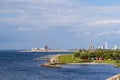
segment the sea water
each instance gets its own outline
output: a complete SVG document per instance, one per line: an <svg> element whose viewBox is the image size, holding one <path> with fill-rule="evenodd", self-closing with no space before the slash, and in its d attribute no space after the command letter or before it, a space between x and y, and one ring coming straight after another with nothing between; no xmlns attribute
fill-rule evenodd
<svg viewBox="0 0 120 80"><path fill-rule="evenodd" d="M56 52L46 52L48 53L37 52L31 53L33 52L28 53L15 51L11 51L5 50L7 51L0 51L0 80L105 80L105 79L114 75L120 73L120 68L114 68L113 65L86 65L74 64L60 65L64 68L51 68L41 67L40 65L46 62L46 60L44 60L41 58L38 60L34 60L39 57L43 57L51 55L60 54L64 54L64 53L65 52L60 53ZM65 53L65 54L69 54L70 53Z"/></svg>

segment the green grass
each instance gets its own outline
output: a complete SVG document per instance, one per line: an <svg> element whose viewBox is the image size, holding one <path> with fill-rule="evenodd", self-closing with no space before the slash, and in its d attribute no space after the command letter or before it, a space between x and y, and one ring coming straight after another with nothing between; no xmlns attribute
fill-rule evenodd
<svg viewBox="0 0 120 80"><path fill-rule="evenodd" d="M66 64L66 63L86 63L86 62L92 62L92 60L84 60L79 58L75 58L73 57L73 54L64 54L58 57L59 62L60 61L60 64ZM116 60L102 60L102 61L97 61L97 60L94 60L93 62L97 63L116 64L116 65L120 66L120 62L116 62ZM116 64L117 63L117 64Z"/></svg>
<svg viewBox="0 0 120 80"><path fill-rule="evenodd" d="M73 63L74 62L73 55L74 54L65 54L58 57L58 58L61 64L69 63Z"/></svg>
<svg viewBox="0 0 120 80"><path fill-rule="evenodd" d="M120 68L120 60L116 60L115 66Z"/></svg>
<svg viewBox="0 0 120 80"><path fill-rule="evenodd" d="M104 63L113 64L117 63L116 62L115 60L105 60Z"/></svg>
<svg viewBox="0 0 120 80"><path fill-rule="evenodd" d="M60 56L59 55L58 60L59 60L61 64L72 63L78 63L91 62L89 61L85 60L87 61L77 58L74 59L73 54L65 54Z"/></svg>

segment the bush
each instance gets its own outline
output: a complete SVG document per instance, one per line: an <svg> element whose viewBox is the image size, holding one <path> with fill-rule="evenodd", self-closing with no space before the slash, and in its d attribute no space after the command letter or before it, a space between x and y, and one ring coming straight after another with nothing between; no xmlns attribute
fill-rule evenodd
<svg viewBox="0 0 120 80"><path fill-rule="evenodd" d="M74 55L75 59L77 57L80 57L80 52L75 52Z"/></svg>
<svg viewBox="0 0 120 80"><path fill-rule="evenodd" d="M80 58L83 59L88 59L88 54L86 52L82 52L80 55Z"/></svg>

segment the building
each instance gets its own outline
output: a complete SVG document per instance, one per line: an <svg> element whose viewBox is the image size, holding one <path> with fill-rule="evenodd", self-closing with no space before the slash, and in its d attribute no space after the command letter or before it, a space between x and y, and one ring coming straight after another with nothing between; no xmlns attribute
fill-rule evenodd
<svg viewBox="0 0 120 80"><path fill-rule="evenodd" d="M107 42L106 40L105 45L105 49L108 49Z"/></svg>
<svg viewBox="0 0 120 80"><path fill-rule="evenodd" d="M46 44L45 46L45 50L48 50L48 46Z"/></svg>
<svg viewBox="0 0 120 80"><path fill-rule="evenodd" d="M94 50L94 46L92 42L92 40L90 40L89 50Z"/></svg>
<svg viewBox="0 0 120 80"><path fill-rule="evenodd" d="M119 49L120 51L120 44L119 46L115 45L114 47L114 51L115 50Z"/></svg>
<svg viewBox="0 0 120 80"><path fill-rule="evenodd" d="M105 45L98 46L98 49L108 49L107 41L103 44Z"/></svg>

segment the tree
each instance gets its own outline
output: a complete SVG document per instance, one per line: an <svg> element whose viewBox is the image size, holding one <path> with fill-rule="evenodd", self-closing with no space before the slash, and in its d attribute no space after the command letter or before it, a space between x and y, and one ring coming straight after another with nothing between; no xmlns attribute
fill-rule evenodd
<svg viewBox="0 0 120 80"><path fill-rule="evenodd" d="M119 53L113 53L113 58L116 60L120 59Z"/></svg>
<svg viewBox="0 0 120 80"><path fill-rule="evenodd" d="M94 53L96 53L96 57L99 57L97 58L102 57L103 57L104 51L100 50L99 50Z"/></svg>
<svg viewBox="0 0 120 80"><path fill-rule="evenodd" d="M80 57L80 52L75 52L74 55L75 58Z"/></svg>
<svg viewBox="0 0 120 80"><path fill-rule="evenodd" d="M89 59L94 59L96 57L96 53L94 52L89 52L88 55Z"/></svg>
<svg viewBox="0 0 120 80"><path fill-rule="evenodd" d="M104 59L108 60L109 59L113 59L112 53L104 53Z"/></svg>
<svg viewBox="0 0 120 80"><path fill-rule="evenodd" d="M82 52L80 55L80 58L83 59L88 59L88 54L86 52Z"/></svg>
<svg viewBox="0 0 120 80"><path fill-rule="evenodd" d="M82 52L84 50L80 49L79 48L79 52Z"/></svg>

